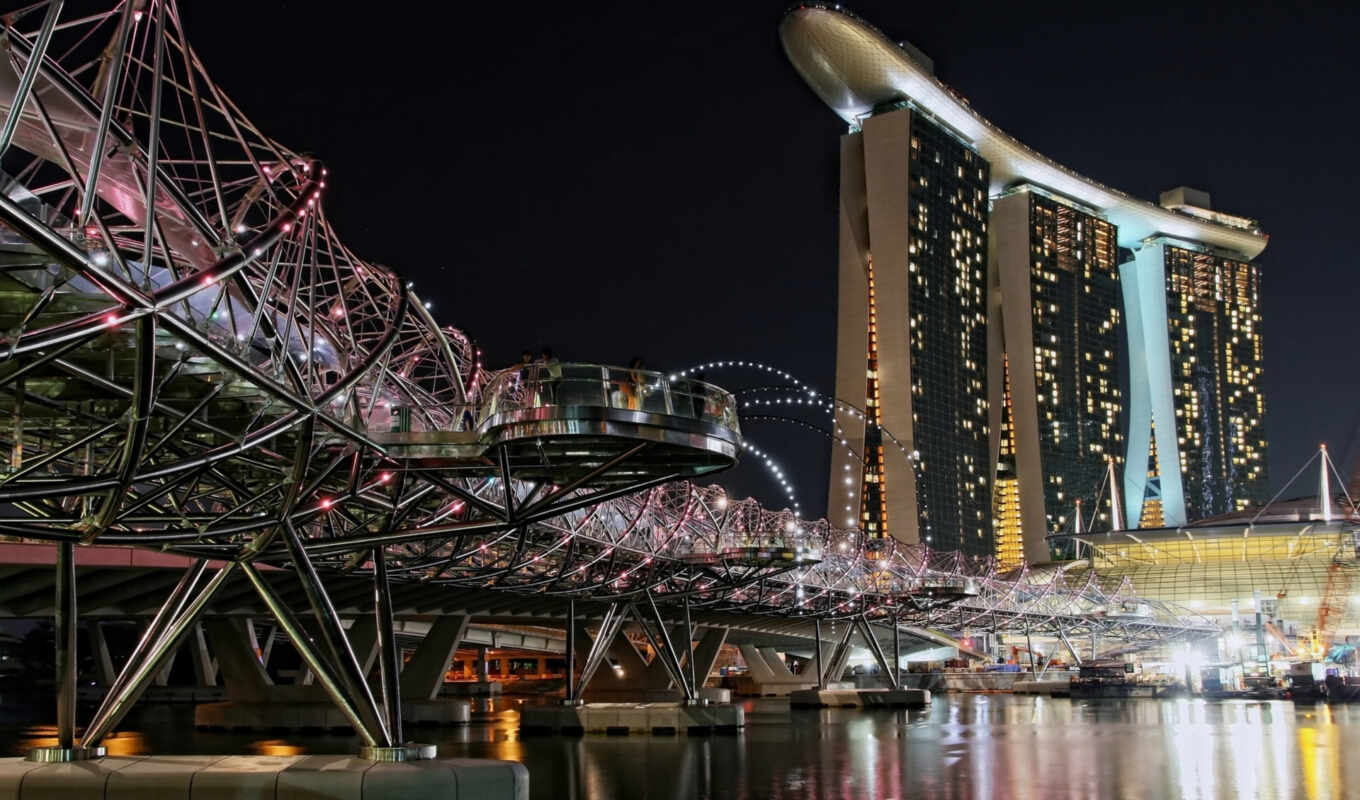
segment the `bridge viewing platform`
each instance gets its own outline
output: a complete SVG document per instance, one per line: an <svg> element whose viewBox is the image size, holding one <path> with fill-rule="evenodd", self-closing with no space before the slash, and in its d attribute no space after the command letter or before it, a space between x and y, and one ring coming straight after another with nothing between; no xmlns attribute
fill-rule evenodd
<svg viewBox="0 0 1360 800"><path fill-rule="evenodd" d="M464 430L430 430L403 408L381 408L370 417L369 434L394 458L407 463L455 470L462 474L492 474L502 466L497 450L504 450L504 463L519 479L582 487L621 486L656 477L693 478L733 466L741 443L735 398L715 385L691 379L674 379L657 372L592 364L539 362L495 372L475 393L475 399L455 418Z"/></svg>

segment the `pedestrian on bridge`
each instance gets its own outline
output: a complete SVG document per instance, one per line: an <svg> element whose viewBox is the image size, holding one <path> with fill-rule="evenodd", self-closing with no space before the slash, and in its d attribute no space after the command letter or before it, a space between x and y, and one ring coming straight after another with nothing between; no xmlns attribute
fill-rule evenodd
<svg viewBox="0 0 1360 800"><path fill-rule="evenodd" d="M539 369L538 381L540 385L540 393L543 404L554 405L559 402L559 390L563 373L561 362L557 359L549 346L543 346L538 359Z"/></svg>

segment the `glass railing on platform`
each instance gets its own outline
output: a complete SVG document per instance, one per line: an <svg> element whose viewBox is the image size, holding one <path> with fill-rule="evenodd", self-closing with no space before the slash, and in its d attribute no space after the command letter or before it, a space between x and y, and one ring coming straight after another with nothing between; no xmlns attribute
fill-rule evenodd
<svg viewBox="0 0 1360 800"><path fill-rule="evenodd" d="M731 394L712 384L684 378L671 380L666 374L645 370L576 363L536 362L501 371L482 387L478 427L499 416L517 411L554 407L597 407L677 417L708 423L735 430L738 426L736 400Z"/></svg>

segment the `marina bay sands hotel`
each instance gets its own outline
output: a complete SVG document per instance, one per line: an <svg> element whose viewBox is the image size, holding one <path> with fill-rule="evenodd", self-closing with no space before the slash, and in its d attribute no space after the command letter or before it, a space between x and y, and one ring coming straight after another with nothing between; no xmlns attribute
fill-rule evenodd
<svg viewBox="0 0 1360 800"><path fill-rule="evenodd" d="M1258 256L1268 241L1254 220L1213 210L1207 193L1181 187L1164 193L1155 205L1090 180L1026 147L985 119L934 75L930 59L836 6L808 4L791 9L780 26L784 49L799 74L850 128L840 141L839 297L836 394L850 406L835 417L848 448L833 455L828 518L885 537L998 558L1005 565L1051 560L1048 535L1095 529L1164 528L1262 503L1267 488Z"/></svg>

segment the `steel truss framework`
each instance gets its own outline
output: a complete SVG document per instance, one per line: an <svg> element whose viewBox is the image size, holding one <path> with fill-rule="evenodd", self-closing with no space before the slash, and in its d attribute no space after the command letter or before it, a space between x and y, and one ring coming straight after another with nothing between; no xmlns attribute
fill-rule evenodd
<svg viewBox="0 0 1360 800"><path fill-rule="evenodd" d="M361 259L345 247L325 215L326 166L263 135L213 81L186 39L176 0L129 1L90 15L65 13L61 0L49 0L5 16L0 103L0 409L9 468L0 479L0 534L58 543L59 749L74 749L74 564L78 545L100 542L171 550L198 558L162 606L78 743L93 752L228 581L248 581L367 745L398 758L404 738L395 686L399 659L391 624L390 583L407 581L609 601L613 619L632 613L673 661L677 682L695 692L662 620L696 609L1008 629L1022 626L1143 641L1201 635L1208 629L1163 609L1131 619L1112 613L1131 593L973 571L955 555L903 547L865 554L850 532L728 499L720 489L681 480L730 463L739 440L735 422L689 420L680 437L631 435L671 424L672 406L645 419L629 405L593 428L515 423L489 431L488 403L504 403L506 379L486 379L467 336L439 324L395 272ZM326 590L326 575L370 575L382 644L378 697L370 690ZM259 575L262 564L290 569L304 589L315 623L303 623ZM522 394L515 401L548 419L556 391ZM687 461L678 440L709 455Z"/></svg>

